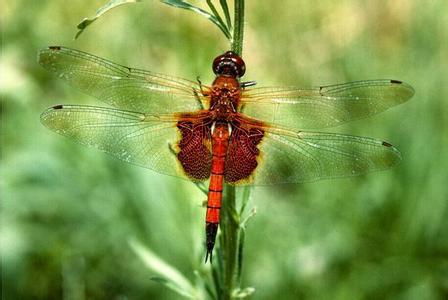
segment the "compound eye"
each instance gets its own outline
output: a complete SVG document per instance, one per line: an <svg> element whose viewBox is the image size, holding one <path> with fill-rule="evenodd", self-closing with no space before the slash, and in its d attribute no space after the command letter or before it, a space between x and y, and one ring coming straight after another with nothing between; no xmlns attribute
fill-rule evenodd
<svg viewBox="0 0 448 300"><path fill-rule="evenodd" d="M233 52L232 60L236 66L237 72L237 77L242 77L245 73L246 68L245 67L245 63L242 58L234 53Z"/></svg>
<svg viewBox="0 0 448 300"><path fill-rule="evenodd" d="M213 71L216 75L220 75L219 72L220 72L220 68L219 66L222 60L224 55L219 55L221 56L216 57L213 62L212 67Z"/></svg>
<svg viewBox="0 0 448 300"><path fill-rule="evenodd" d="M241 57L239 57L235 52L229 51L215 58L212 66L213 70L216 75L228 75L236 77L242 77L245 72L245 64Z"/></svg>

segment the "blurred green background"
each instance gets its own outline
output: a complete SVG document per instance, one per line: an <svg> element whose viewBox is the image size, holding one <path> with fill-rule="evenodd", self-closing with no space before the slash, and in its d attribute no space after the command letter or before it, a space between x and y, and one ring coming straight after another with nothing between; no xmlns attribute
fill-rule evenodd
<svg viewBox="0 0 448 300"><path fill-rule="evenodd" d="M251 205L257 207L257 214L248 225L243 285L257 288L252 299L448 299L448 13L448 1L384 1L287 1L275 3L271 1L247 1L244 55L248 69L244 80L257 80L259 86L281 85L312 86L364 79L391 78L406 81L415 88L416 94L409 102L372 118L358 121L330 130L387 140L402 150L403 161L397 168L356 178L329 180L306 184L258 187L253 190ZM83 17L92 15L105 1L18 1L2 1L0 12L2 33L1 74L1 239L3 299L178 299L177 294L150 280L152 274L128 247L129 238L137 238L194 282L194 269L203 269L204 209L200 206L205 197L193 184L123 163L93 149L83 147L46 129L40 124L39 114L53 104L79 104L104 105L66 85L36 63L36 51L49 45L63 45L89 52L122 64L192 79L199 75L205 84L213 79L210 65L213 58L229 48L223 36L209 21L194 14L151 1L112 10L90 27L75 41L76 25Z"/></svg>

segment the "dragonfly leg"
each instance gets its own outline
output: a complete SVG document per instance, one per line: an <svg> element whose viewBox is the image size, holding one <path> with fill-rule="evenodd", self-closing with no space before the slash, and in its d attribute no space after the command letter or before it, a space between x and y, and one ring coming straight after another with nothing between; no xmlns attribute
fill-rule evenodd
<svg viewBox="0 0 448 300"><path fill-rule="evenodd" d="M199 76L196 77L198 78L196 78L198 82L201 95L206 97L210 95L203 89L203 86ZM193 92L197 101L203 111L204 107L203 104L201 100L197 89L193 88Z"/></svg>
<svg viewBox="0 0 448 300"><path fill-rule="evenodd" d="M248 81L240 83L241 88L245 89L245 88L253 86L254 86L258 83L255 81Z"/></svg>
<svg viewBox="0 0 448 300"><path fill-rule="evenodd" d="M209 96L209 92L208 94L203 88L202 81L200 80L200 76L197 76L196 81L197 79L200 88L201 94L204 96Z"/></svg>
<svg viewBox="0 0 448 300"><path fill-rule="evenodd" d="M177 157L178 153L176 152L178 152L173 144L168 142L168 148L171 153Z"/></svg>
<svg viewBox="0 0 448 300"><path fill-rule="evenodd" d="M242 113L244 112L245 107L245 103L243 103L240 107L239 112Z"/></svg>

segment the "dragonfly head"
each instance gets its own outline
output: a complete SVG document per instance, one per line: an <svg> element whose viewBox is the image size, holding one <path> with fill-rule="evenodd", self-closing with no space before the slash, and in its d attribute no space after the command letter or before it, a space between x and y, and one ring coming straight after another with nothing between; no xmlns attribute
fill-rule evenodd
<svg viewBox="0 0 448 300"><path fill-rule="evenodd" d="M227 51L227 52L215 58L212 66L213 70L216 75L226 75L238 78L243 76L245 72L245 64L242 58L238 56L235 52Z"/></svg>

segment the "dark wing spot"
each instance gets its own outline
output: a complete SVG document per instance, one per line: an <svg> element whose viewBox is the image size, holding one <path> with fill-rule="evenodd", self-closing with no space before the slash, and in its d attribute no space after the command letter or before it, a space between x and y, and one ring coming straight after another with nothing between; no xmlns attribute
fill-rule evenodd
<svg viewBox="0 0 448 300"><path fill-rule="evenodd" d="M178 144L179 151L177 156L186 174L191 178L195 180L205 180L210 176L212 156L210 149L210 130L207 126L194 124L191 121L179 120L177 126L181 134L181 138Z"/></svg>
<svg viewBox="0 0 448 300"><path fill-rule="evenodd" d="M63 107L63 105L57 105L52 107L54 108L52 109L62 109Z"/></svg>
<svg viewBox="0 0 448 300"><path fill-rule="evenodd" d="M390 80L391 83L400 84L402 84L402 81L396 80Z"/></svg>
<svg viewBox="0 0 448 300"><path fill-rule="evenodd" d="M49 49L52 50L61 50L61 47L59 46L49 46Z"/></svg>
<svg viewBox="0 0 448 300"><path fill-rule="evenodd" d="M384 141L383 140L382 145L388 147L392 147L392 145L391 144Z"/></svg>
<svg viewBox="0 0 448 300"><path fill-rule="evenodd" d="M260 152L257 146L262 140L264 136L264 131L256 127L245 129L234 126L228 147L227 154L227 158L225 164L225 178L226 182L233 183L250 178L258 164L257 158L258 158Z"/></svg>

